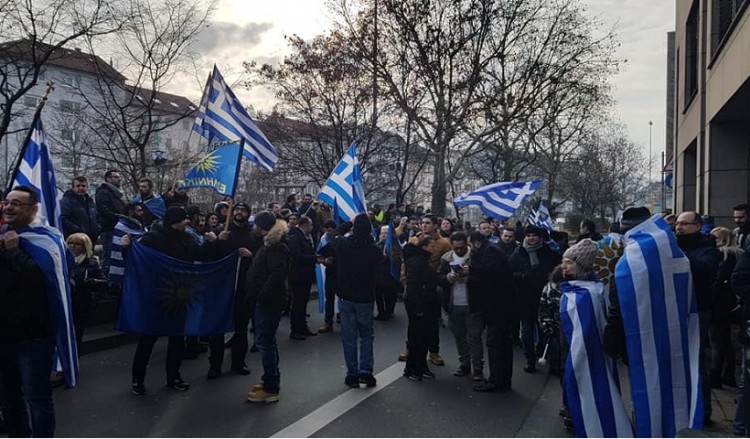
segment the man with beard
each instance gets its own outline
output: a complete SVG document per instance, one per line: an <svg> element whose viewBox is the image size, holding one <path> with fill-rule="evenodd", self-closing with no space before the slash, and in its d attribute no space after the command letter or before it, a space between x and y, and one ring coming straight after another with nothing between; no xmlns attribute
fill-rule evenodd
<svg viewBox="0 0 750 439"><path fill-rule="evenodd" d="M737 228L733 230L737 239L737 243L740 248L745 249L750 243L749 235L750 237L750 205L744 203L733 207L733 218Z"/></svg>
<svg viewBox="0 0 750 439"><path fill-rule="evenodd" d="M120 171L111 169L106 172L104 177L105 181L98 187L95 196L95 203L101 227L101 238L103 247L102 264L101 262L103 273L109 273L109 261L111 253L114 229L121 215L125 214L125 202L123 199L123 194L120 188L121 182Z"/></svg>
<svg viewBox="0 0 750 439"><path fill-rule="evenodd" d="M500 238L499 246L506 256L510 259L512 255L515 251L519 244L515 240L515 230L506 226L502 231Z"/></svg>
<svg viewBox="0 0 750 439"><path fill-rule="evenodd" d="M251 372L244 361L248 350L248 324L254 311L246 298L245 282L251 263L252 257L262 245L260 237L254 233L248 222L251 210L245 202L239 202L233 207L231 221L228 227L229 237L225 245L226 253L237 252L241 257L235 294L234 315L234 334L228 344L231 346L232 356L231 371L240 375L247 375ZM214 379L221 376L225 347L223 334L218 334L210 337L209 342L210 349L208 379Z"/></svg>
<svg viewBox="0 0 750 439"><path fill-rule="evenodd" d="M145 177L138 180L138 194L133 198L133 202L141 203L144 207L144 215L143 220L144 226L148 228L154 221L163 219L166 211L166 206L161 196L154 193L153 190L153 181L150 179Z"/></svg>
<svg viewBox="0 0 750 439"><path fill-rule="evenodd" d="M561 261L561 255L550 248L542 239L544 230L536 226L530 225L525 228L525 238L522 246L518 247L511 258L516 283L518 299L517 304L517 314L521 321L521 335L526 364L524 371L528 373L534 373L536 364L535 335L538 310L542 291L548 280L550 273Z"/></svg>
<svg viewBox="0 0 750 439"><path fill-rule="evenodd" d="M719 266L723 258L721 253L716 247L714 236L705 236L700 233L702 222L701 216L695 212L684 212L678 216L675 229L678 245L688 258L690 262L690 269L693 279L693 285L695 290L699 314L700 326L700 365L701 381L704 397L704 425L711 425L711 407L709 369L710 364L707 349L709 349L708 338L709 323L712 298L712 289L713 283L717 276Z"/></svg>

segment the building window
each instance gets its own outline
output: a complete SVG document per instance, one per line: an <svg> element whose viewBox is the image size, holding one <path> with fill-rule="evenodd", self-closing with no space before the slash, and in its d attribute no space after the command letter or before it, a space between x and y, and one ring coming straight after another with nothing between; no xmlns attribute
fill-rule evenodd
<svg viewBox="0 0 750 439"><path fill-rule="evenodd" d="M75 141L77 137L76 134L75 130L69 129L62 129L61 132L61 138L66 141Z"/></svg>
<svg viewBox="0 0 750 439"><path fill-rule="evenodd" d="M80 103L75 102L66 100L61 100L59 106L59 110L64 113L77 113L79 112L81 107Z"/></svg>
<svg viewBox="0 0 750 439"><path fill-rule="evenodd" d="M38 98L33 96L24 96L23 101L24 106L32 108L35 108L38 104Z"/></svg>
<svg viewBox="0 0 750 439"><path fill-rule="evenodd" d="M748 0L713 0L712 4L711 53L714 58L720 50L722 44L730 33L737 18L748 4Z"/></svg>
<svg viewBox="0 0 750 439"><path fill-rule="evenodd" d="M698 14L698 2L693 2L686 24L685 39L685 76L684 93L685 109L689 106L697 92L698 87L699 67L698 57L699 39Z"/></svg>

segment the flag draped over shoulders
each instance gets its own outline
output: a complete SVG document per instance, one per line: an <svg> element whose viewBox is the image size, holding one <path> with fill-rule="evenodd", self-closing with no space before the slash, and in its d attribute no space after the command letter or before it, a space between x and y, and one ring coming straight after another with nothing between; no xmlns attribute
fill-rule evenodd
<svg viewBox="0 0 750 439"><path fill-rule="evenodd" d="M125 266L124 253L122 245L122 238L129 234L134 241L143 235L145 231L140 223L135 220L125 217L121 217L115 227L113 231L112 245L111 249L109 275L109 282L112 284L122 284L124 278Z"/></svg>
<svg viewBox="0 0 750 439"><path fill-rule="evenodd" d="M698 364L700 342L698 314L689 261L679 248L674 235L667 224L658 214L625 233L623 241L625 251L616 266L615 279L625 333L625 340L629 363L629 374L635 415L636 437L673 437L683 428L703 428L703 407Z"/></svg>
<svg viewBox="0 0 750 439"><path fill-rule="evenodd" d="M55 353L63 371L68 387L73 387L77 384L78 376L78 357L71 300L71 288L68 263L63 238L59 231L55 228L38 226L19 229L20 246L23 251L28 253L44 274L47 287L50 315L54 331Z"/></svg>
<svg viewBox="0 0 750 439"><path fill-rule="evenodd" d="M561 323L566 342L569 347L569 354L566 362L563 383L569 409L578 437L632 437L632 428L621 398L614 360L606 356L602 347L602 338L606 321L605 286L599 281L571 281L560 284L563 295L560 307Z"/></svg>
<svg viewBox="0 0 750 439"><path fill-rule="evenodd" d="M134 242L130 247L127 255L122 299L117 329L121 331L141 334L171 336L188 335L214 335L233 331L233 306L239 259L234 253L218 261L204 262L192 262L179 260L163 254L138 242Z"/></svg>

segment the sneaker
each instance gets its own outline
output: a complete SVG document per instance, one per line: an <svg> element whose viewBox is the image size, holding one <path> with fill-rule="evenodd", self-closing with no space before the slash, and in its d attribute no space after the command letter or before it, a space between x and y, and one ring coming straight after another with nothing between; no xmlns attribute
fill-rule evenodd
<svg viewBox="0 0 750 439"><path fill-rule="evenodd" d="M132 384L131 388L131 392L133 395L140 396L144 395L146 393L146 389L144 384L140 382L134 381Z"/></svg>
<svg viewBox="0 0 750 439"><path fill-rule="evenodd" d="M354 376L347 376L345 379L345 383L348 387L355 388L359 388L360 386L360 382L358 377Z"/></svg>
<svg viewBox="0 0 750 439"><path fill-rule="evenodd" d="M436 378L435 374L428 369L424 371L423 371L421 375L423 379L434 379Z"/></svg>
<svg viewBox="0 0 750 439"><path fill-rule="evenodd" d="M398 357L398 361L402 362L406 362L408 358L408 351L407 351L400 353Z"/></svg>
<svg viewBox="0 0 750 439"><path fill-rule="evenodd" d="M241 375L249 375L251 372L249 368L244 364L240 364L238 365L233 365L230 370L234 373Z"/></svg>
<svg viewBox="0 0 750 439"><path fill-rule="evenodd" d="M443 366L445 363L441 356L437 353L429 353L428 358L429 361L433 364L439 366Z"/></svg>
<svg viewBox="0 0 750 439"><path fill-rule="evenodd" d="M564 428L569 431L574 431L575 429L572 418L566 416L564 417L563 418Z"/></svg>
<svg viewBox="0 0 750 439"><path fill-rule="evenodd" d="M317 333L322 334L330 332L334 331L333 330L333 326L328 324L325 324L325 325L319 328L317 332Z"/></svg>
<svg viewBox="0 0 750 439"><path fill-rule="evenodd" d="M279 401L279 393L270 393L266 391L262 388L256 389L255 388L247 394L247 401L251 402L262 403L270 403Z"/></svg>
<svg viewBox="0 0 750 439"><path fill-rule="evenodd" d="M211 380L219 378L221 374L221 370L216 368L211 367L213 368L209 368L209 370L207 374L207 379Z"/></svg>
<svg viewBox="0 0 750 439"><path fill-rule="evenodd" d="M469 375L470 371L471 371L470 367L466 366L460 366L454 373L453 371L453 375L457 377L463 377Z"/></svg>
<svg viewBox="0 0 750 439"><path fill-rule="evenodd" d="M255 384L251 390L251 392L254 391L265 388L264 387L264 383L263 382Z"/></svg>
<svg viewBox="0 0 750 439"><path fill-rule="evenodd" d="M473 391L485 393L493 393L498 391L499 390L497 386L496 385L491 383L486 382L484 383L473 386Z"/></svg>
<svg viewBox="0 0 750 439"><path fill-rule="evenodd" d="M403 375L408 379L412 381L422 381L422 376L414 373L412 371L404 370Z"/></svg>
<svg viewBox="0 0 750 439"><path fill-rule="evenodd" d="M369 388L370 387L374 387L377 385L377 381L375 377L371 374L366 374L363 373L359 374L358 379L359 383L364 384Z"/></svg>
<svg viewBox="0 0 750 439"><path fill-rule="evenodd" d="M190 384L184 381L180 378L179 378L167 383L166 386L175 390L182 391L186 391L190 389Z"/></svg>
<svg viewBox="0 0 750 439"><path fill-rule="evenodd" d="M290 339L303 341L307 339L306 338L305 335L296 332L292 332L291 334L290 332Z"/></svg>
<svg viewBox="0 0 750 439"><path fill-rule="evenodd" d="M474 370L472 374L472 380L477 382L481 382L484 381L484 377L483 372L482 370Z"/></svg>

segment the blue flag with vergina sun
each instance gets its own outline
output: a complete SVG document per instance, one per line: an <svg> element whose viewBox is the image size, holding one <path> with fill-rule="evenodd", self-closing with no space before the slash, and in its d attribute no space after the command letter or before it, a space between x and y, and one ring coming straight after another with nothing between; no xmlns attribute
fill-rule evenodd
<svg viewBox="0 0 750 439"><path fill-rule="evenodd" d="M179 260L163 254L138 242L133 242L129 251L126 264L120 312L116 329L123 332L163 336L196 335L194 336L221 334L233 331L233 305L239 258L234 253L218 261L202 262L191 262Z"/></svg>
<svg viewBox="0 0 750 439"><path fill-rule="evenodd" d="M201 159L185 176L183 187L187 189L200 187L213 189L217 194L233 197L237 184L243 150L243 140L222 145Z"/></svg>

